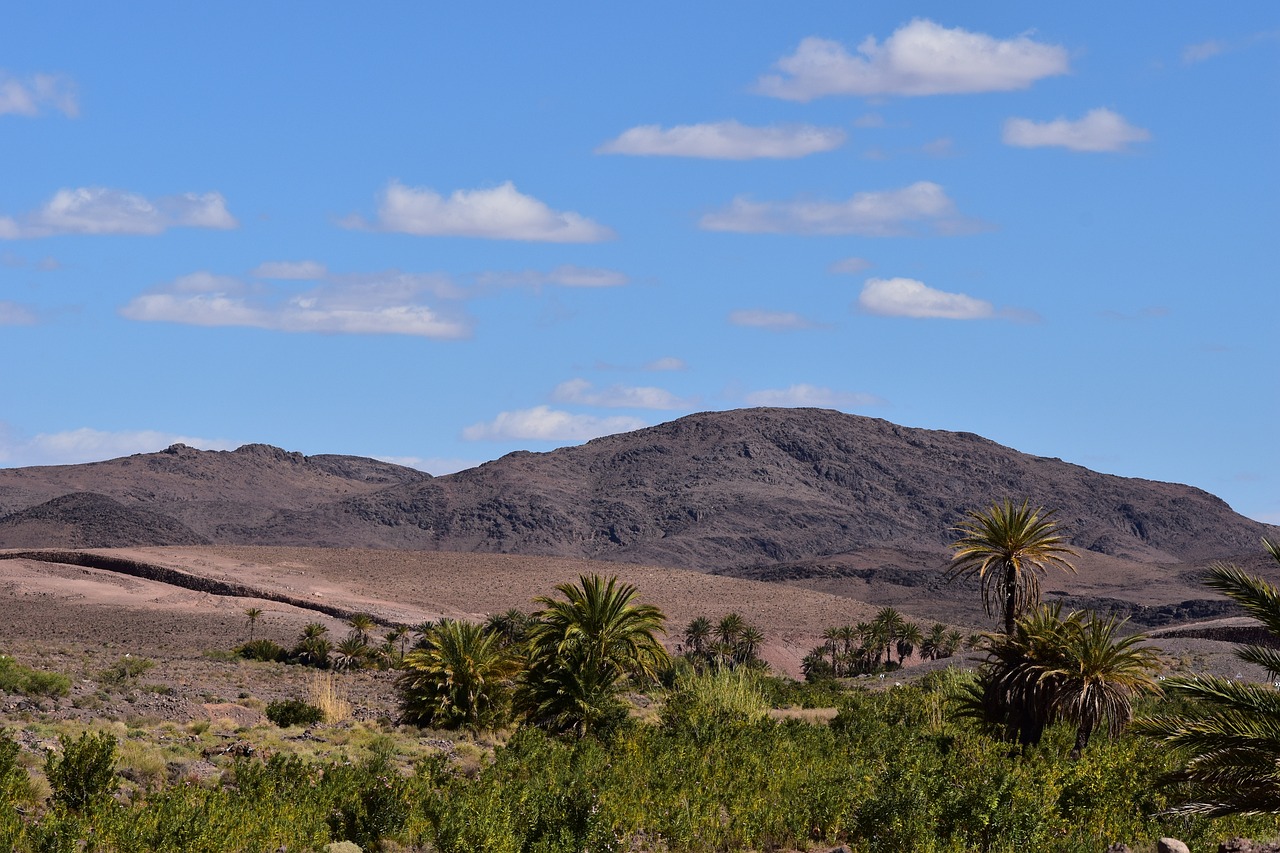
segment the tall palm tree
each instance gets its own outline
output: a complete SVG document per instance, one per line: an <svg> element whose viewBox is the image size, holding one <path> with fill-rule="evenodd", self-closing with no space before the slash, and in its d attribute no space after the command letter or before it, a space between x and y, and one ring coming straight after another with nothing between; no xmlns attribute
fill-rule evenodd
<svg viewBox="0 0 1280 853"><path fill-rule="evenodd" d="M529 633L529 663L516 693L516 704L534 724L555 732L587 735L626 713L616 695L624 678L652 679L669 658L656 636L664 631L664 614L654 605L634 603L638 591L633 585L619 583L615 577L581 576L577 585L563 583L555 588L564 598L543 597L536 600L544 608L535 614Z"/></svg>
<svg viewBox="0 0 1280 853"><path fill-rule="evenodd" d="M946 641L947 630L945 625L941 623L935 623L925 634L920 647L922 656L927 659L935 660L948 656L943 654L946 646Z"/></svg>
<svg viewBox="0 0 1280 853"><path fill-rule="evenodd" d="M511 608L504 612L490 615L484 625L486 630L497 635L501 644L507 647L513 646L523 641L528 628L530 616L518 608Z"/></svg>
<svg viewBox="0 0 1280 853"><path fill-rule="evenodd" d="M877 665L882 662L887 663L891 661L890 652L907 623L901 613L892 607L886 606L879 611L872 623L877 632L875 638L877 643L876 654Z"/></svg>
<svg viewBox="0 0 1280 853"><path fill-rule="evenodd" d="M443 619L424 638L423 643L405 655L397 684L400 694L403 720L422 727L463 728L475 731L500 728L509 719L510 681L519 670L519 662L509 648L503 646L501 636L477 624Z"/></svg>
<svg viewBox="0 0 1280 853"><path fill-rule="evenodd" d="M732 612L722 617L715 629L715 634L721 643L731 647L735 645L741 632L746 626L745 620L737 612Z"/></svg>
<svg viewBox="0 0 1280 853"><path fill-rule="evenodd" d="M739 634L736 657L737 663L750 666L758 661L758 654L765 641L765 636L762 631L754 626L747 624Z"/></svg>
<svg viewBox="0 0 1280 853"><path fill-rule="evenodd" d="M1031 509L1026 500L1019 507L1007 500L982 512L967 512L968 519L954 529L961 536L950 546L955 552L945 578L949 582L957 578L977 576L981 583L984 605L988 615L1001 615L1005 634L1013 634L1015 618L1034 607L1040 599L1038 574L1046 574L1051 566L1074 572L1074 567L1066 557L1076 554L1057 533L1052 511L1046 512L1041 508Z"/></svg>
<svg viewBox="0 0 1280 853"><path fill-rule="evenodd" d="M1210 675L1170 678L1163 683L1166 688L1201 700L1206 708L1195 716L1162 715L1138 721L1135 729L1187 750L1190 756L1182 770L1173 776L1190 790L1191 798L1173 811L1217 816L1235 814L1280 814L1280 788L1277 784L1277 769L1280 765L1280 691L1271 685L1240 682ZM1259 620L1275 642L1280 640L1280 588L1231 566L1212 566L1206 584L1240 603L1249 614ZM1273 648L1253 645L1240 648L1235 654L1243 660L1262 666L1275 677L1280 671L1280 654ZM1280 564L1280 544L1264 539L1264 548Z"/></svg>
<svg viewBox="0 0 1280 853"><path fill-rule="evenodd" d="M246 616L250 634L249 641L253 643L255 636L255 632L256 624L263 612L260 608L254 607L249 607L244 612Z"/></svg>

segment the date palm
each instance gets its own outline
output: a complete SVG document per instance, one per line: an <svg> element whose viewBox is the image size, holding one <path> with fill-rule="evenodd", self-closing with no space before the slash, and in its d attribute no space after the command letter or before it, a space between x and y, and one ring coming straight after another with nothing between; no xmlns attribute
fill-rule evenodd
<svg viewBox="0 0 1280 853"><path fill-rule="evenodd" d="M516 693L516 705L534 724L557 733L590 734L626 714L617 694L624 678L652 679L669 658L656 636L664 631L664 614L653 605L635 603L636 587L618 582L615 577L581 576L577 585L563 584L556 587L562 598L543 597L536 600L544 608L536 613L528 634L530 660Z"/></svg>
<svg viewBox="0 0 1280 853"><path fill-rule="evenodd" d="M1272 685L1239 682L1211 675L1170 678L1163 683L1167 689L1201 700L1206 710L1194 716L1162 715L1139 721L1134 727L1144 733L1185 749L1190 756L1183 768L1172 778L1183 783L1191 797L1172 811L1217 816L1236 814L1280 814L1280 691ZM1211 568L1206 584L1241 604L1248 613L1260 621L1274 642L1280 642L1280 589L1233 566L1216 565ZM1252 645L1237 649L1237 657L1265 668L1274 677L1280 673L1280 655L1275 648ZM1263 539L1267 552L1280 564L1280 544Z"/></svg>
<svg viewBox="0 0 1280 853"><path fill-rule="evenodd" d="M256 624L263 612L260 608L254 607L250 607L244 611L249 629L250 636L248 641L253 642L255 638L255 632Z"/></svg>
<svg viewBox="0 0 1280 853"><path fill-rule="evenodd" d="M517 658L502 642L501 636L477 624L450 620L443 620L425 634L421 643L405 655L397 685L400 693L403 720L422 727L464 728L474 731L500 728L508 720L511 680L520 668Z"/></svg>
<svg viewBox="0 0 1280 853"><path fill-rule="evenodd" d="M988 635L982 645L989 657L979 671L978 686L970 701L970 710L1026 747L1038 743L1046 726L1060 719L1075 724L1077 732L1071 756L1078 757L1095 731L1103 727L1114 737L1132 720L1132 699L1138 694L1157 690L1152 675L1158 667L1157 650L1143 645L1144 635L1118 636L1124 622L1114 618L1104 619L1078 611L1062 618L1060 605L1042 606L1016 621L1012 633Z"/></svg>
<svg viewBox="0 0 1280 853"><path fill-rule="evenodd" d="M706 656L713 629L710 620L704 616L699 616L692 620L685 629L683 637L686 647L686 654L700 659Z"/></svg>
<svg viewBox="0 0 1280 853"><path fill-rule="evenodd" d="M356 613L347 620L347 624L351 629L352 633L360 639L366 646L370 641L371 633L376 626L376 622L371 614L365 613Z"/></svg>
<svg viewBox="0 0 1280 853"><path fill-rule="evenodd" d="M1007 500L982 512L970 511L967 520L954 528L961 536L949 546L955 551L945 579L949 582L958 578L976 576L980 580L985 610L988 615L999 615L1003 620L1005 634L1013 634L1016 617L1035 607L1040 601L1039 576L1053 566L1074 573L1074 567L1067 558L1075 553L1057 533L1052 511L1047 512L1040 508L1032 509L1026 500L1019 507Z"/></svg>

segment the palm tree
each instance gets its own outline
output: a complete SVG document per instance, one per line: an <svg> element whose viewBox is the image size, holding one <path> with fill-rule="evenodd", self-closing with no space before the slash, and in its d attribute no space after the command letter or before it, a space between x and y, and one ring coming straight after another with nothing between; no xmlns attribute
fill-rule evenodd
<svg viewBox="0 0 1280 853"><path fill-rule="evenodd" d="M1073 723L1078 729L1071 757L1078 758L1094 731L1106 724L1109 733L1114 737L1131 721L1133 696L1157 689L1151 673L1159 667L1156 649L1141 645L1145 635L1117 636L1124 623L1112 617L1105 620L1076 610L1063 619L1060 604L1040 607L1016 621L1013 633L988 634L983 645L989 657L980 670L977 684L968 704L969 711L1026 747L1038 743L1046 726L1060 719Z"/></svg>
<svg viewBox="0 0 1280 853"><path fill-rule="evenodd" d="M1216 816L1236 814L1280 814L1280 788L1276 782L1280 758L1280 692L1272 685L1239 682L1210 675L1166 679L1164 687L1202 701L1206 708L1195 716L1162 715L1138 721L1134 728L1175 746L1185 748L1191 756L1172 780L1185 783L1193 798L1175 808L1175 812ZM1280 588L1231 566L1217 564L1211 568L1206 584L1241 604L1249 614L1259 620L1275 642L1280 640ZM1274 648L1251 645L1237 649L1237 657L1265 668L1273 677L1280 672L1280 655ZM1280 544L1264 539L1264 548L1280 564Z"/></svg>
<svg viewBox="0 0 1280 853"><path fill-rule="evenodd" d="M343 671L361 668L369 657L370 648L354 630L334 647L329 656L329 663L334 670Z"/></svg>
<svg viewBox="0 0 1280 853"><path fill-rule="evenodd" d="M907 623L902 614L892 607L884 607L877 614L872 623L875 632L876 650L875 648L877 666L882 662L888 663L891 659L890 652Z"/></svg>
<svg viewBox="0 0 1280 853"><path fill-rule="evenodd" d="M765 635L757 628L748 624L742 630L739 635L735 656L739 664L750 666L756 663L758 659L758 653L765 640Z"/></svg>
<svg viewBox="0 0 1280 853"><path fill-rule="evenodd" d="M250 634L249 642L253 642L255 637L255 631L256 623L261 616L263 612L260 608L254 607L249 607L244 612L246 616Z"/></svg>
<svg viewBox="0 0 1280 853"><path fill-rule="evenodd" d="M587 735L626 714L616 695L624 678L652 679L669 658L656 635L663 632L664 614L654 605L633 603L637 593L636 587L596 575L581 576L577 585L561 584L555 588L564 598L543 597L536 600L544 608L535 614L529 633L529 663L516 693L516 703L534 724L555 732Z"/></svg>
<svg viewBox="0 0 1280 853"><path fill-rule="evenodd" d="M685 651L686 655L701 659L707 655L709 641L712 635L713 630L710 620L704 616L699 616L692 620L686 628L683 636L686 647Z"/></svg>
<svg viewBox="0 0 1280 853"><path fill-rule="evenodd" d="M941 623L935 623L925 635L920 647L922 657L932 660L936 660L947 656L944 652L947 642L947 627Z"/></svg>
<svg viewBox="0 0 1280 853"><path fill-rule="evenodd" d="M1051 566L1074 572L1074 566L1065 558L1075 554L1057 533L1052 511L1046 512L1041 508L1031 509L1026 500L1019 507L1007 500L1000 504L994 504L984 512L969 511L968 520L953 528L962 536L950 545L955 552L945 578L949 582L957 578L977 576L981 583L984 605L988 615L998 614L1003 618L1005 634L1013 634L1015 618L1037 605L1040 598L1038 574L1045 574Z"/></svg>
<svg viewBox="0 0 1280 853"><path fill-rule="evenodd" d="M348 619L347 624L351 629L353 634L359 638L365 645L369 645L371 633L377 624L372 615L365 613L356 613Z"/></svg>
<svg viewBox="0 0 1280 853"><path fill-rule="evenodd" d="M907 622L899 631L895 644L895 649L898 654L900 668L904 663L906 658L924 643L924 636L920 628L913 623Z"/></svg>
<svg viewBox="0 0 1280 853"><path fill-rule="evenodd" d="M443 620L425 635L423 643L405 655L397 681L404 721L422 727L482 729L498 729L508 720L511 679L519 669L518 659L502 643L500 635L476 624L450 620Z"/></svg>
<svg viewBox="0 0 1280 853"><path fill-rule="evenodd" d="M497 635L501 644L505 647L513 646L523 641L528 628L530 616L518 608L511 608L504 612L489 616L484 625L486 630Z"/></svg>
<svg viewBox="0 0 1280 853"><path fill-rule="evenodd" d="M736 645L739 635L746 625L741 615L735 612L731 612L723 617L717 625L715 631L716 637L724 644L731 647Z"/></svg>

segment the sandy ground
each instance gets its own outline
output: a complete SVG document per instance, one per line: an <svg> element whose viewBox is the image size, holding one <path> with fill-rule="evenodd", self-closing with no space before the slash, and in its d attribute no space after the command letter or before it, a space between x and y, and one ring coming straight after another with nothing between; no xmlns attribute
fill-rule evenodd
<svg viewBox="0 0 1280 853"><path fill-rule="evenodd" d="M60 713L89 720L99 716L145 716L181 720L217 717L229 702L251 696L264 700L307 696L312 670L228 659L225 653L250 637L245 609L261 609L254 635L290 646L307 622L325 623L336 640L347 632L343 622L308 608L259 598L215 595L96 569L24 559L0 559L0 649L28 665L64 672L76 679L72 697L58 704ZM514 607L533 611L538 596L553 595L555 586L591 572L613 574L639 588L641 600L658 605L668 616L668 644L674 648L684 625L700 614L716 619L735 610L767 635L763 656L776 671L798 677L801 658L819 643L824 628L870 619L876 607L855 600L789 585L770 584L653 567L483 554L236 547L168 547L94 552L149 562L300 599L365 611L390 622L412 625L443 616L475 620ZM1159 642L1171 671L1208 672L1263 681L1267 675L1234 659L1231 644L1203 640L1164 639ZM370 717L394 713L393 673L343 674L343 686L362 715ZM157 665L132 684L104 692L99 674L125 655L149 658ZM0 711L22 712L22 701L0 696ZM918 668L925 670L949 663L937 662Z"/></svg>

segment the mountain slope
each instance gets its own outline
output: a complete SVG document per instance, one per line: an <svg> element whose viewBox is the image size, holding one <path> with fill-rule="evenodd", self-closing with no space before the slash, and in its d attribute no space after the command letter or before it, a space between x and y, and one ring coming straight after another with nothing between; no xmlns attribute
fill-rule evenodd
<svg viewBox="0 0 1280 853"><path fill-rule="evenodd" d="M521 553L647 563L707 570L780 563L877 547L941 554L964 512L1007 497L1055 508L1065 532L1075 547L1138 562L1180 562L1252 552L1268 528L1236 514L1220 499L1189 486L1104 475L1060 460L1026 455L972 434L905 428L885 421L816 409L748 409L692 415L672 422L545 453L519 452L457 474L387 488L308 510L281 512L266 522L225 529L226 534L247 544L317 544Z"/></svg>

